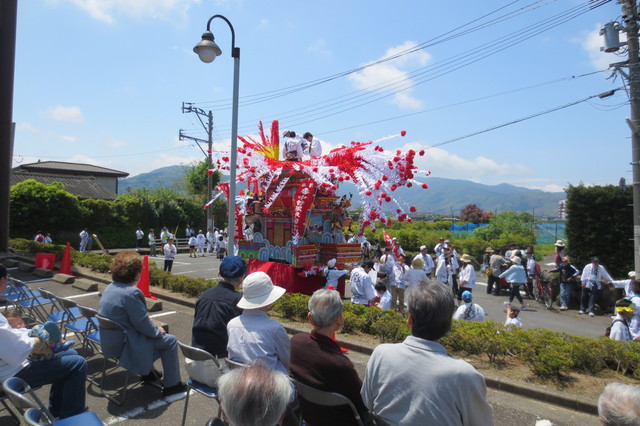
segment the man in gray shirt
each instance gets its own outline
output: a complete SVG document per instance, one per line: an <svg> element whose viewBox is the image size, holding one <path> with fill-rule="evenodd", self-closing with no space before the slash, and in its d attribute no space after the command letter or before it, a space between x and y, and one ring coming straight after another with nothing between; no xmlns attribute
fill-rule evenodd
<svg viewBox="0 0 640 426"><path fill-rule="evenodd" d="M361 392L365 405L386 423L396 425L436 424L457 425L480 425L485 426L494 424L492 407L486 402L486 386L484 377L467 362L449 357L446 350L438 341L450 330L454 305L452 290L436 281L431 281L412 286L408 293L408 323L412 334L399 344L381 344L373 351L367 366Z"/></svg>

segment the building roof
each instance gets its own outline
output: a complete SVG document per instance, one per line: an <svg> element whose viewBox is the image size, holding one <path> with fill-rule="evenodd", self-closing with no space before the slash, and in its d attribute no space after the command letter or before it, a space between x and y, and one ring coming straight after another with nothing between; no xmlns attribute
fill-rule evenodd
<svg viewBox="0 0 640 426"><path fill-rule="evenodd" d="M13 169L15 171L23 171L40 173L78 175L90 176L111 177L119 178L128 176L128 173L116 170L88 164L83 164L66 162L52 161L40 161L35 163L23 164Z"/></svg>
<svg viewBox="0 0 640 426"><path fill-rule="evenodd" d="M101 199L110 200L115 199L115 195L104 187L94 176L87 176L75 177L49 174L35 173L31 173L18 170L15 167L10 174L10 187L27 179L32 179L44 184L50 184L54 182L59 182L63 184L66 191L79 197L85 199Z"/></svg>

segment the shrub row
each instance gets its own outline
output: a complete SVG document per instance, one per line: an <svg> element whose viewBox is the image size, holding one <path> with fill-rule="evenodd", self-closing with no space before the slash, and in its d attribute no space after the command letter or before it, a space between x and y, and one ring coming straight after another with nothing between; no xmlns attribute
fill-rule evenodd
<svg viewBox="0 0 640 426"><path fill-rule="evenodd" d="M611 370L640 379L640 345L635 342L622 342L603 337L599 339L575 336L543 329L507 329L502 324L491 321L479 322L454 321L450 332L440 341L452 354L486 356L490 363L497 366L504 366L511 359L517 359L523 362L534 375L542 379L562 380L572 371L588 374L596 374L604 370ZM347 302L344 306L344 320L342 333L360 332L376 336L383 342L400 342L410 333L404 315L391 311L383 311L377 308L351 304ZM274 310L289 319L305 320L308 312L307 303L310 296L286 293L274 306Z"/></svg>

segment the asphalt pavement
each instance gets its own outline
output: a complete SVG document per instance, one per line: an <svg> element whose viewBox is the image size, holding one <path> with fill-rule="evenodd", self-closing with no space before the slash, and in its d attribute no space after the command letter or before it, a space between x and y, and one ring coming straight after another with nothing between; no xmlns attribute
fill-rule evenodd
<svg viewBox="0 0 640 426"><path fill-rule="evenodd" d="M185 403L185 393L162 399L160 391L150 386L137 384L131 387L124 404L119 406L101 396L98 387L88 383L87 392L87 405L108 425L126 422L140 425L165 424L180 424ZM495 425L535 425L537 420L546 419L557 425L599 425L596 415L574 409L575 405L565 401L565 406L548 403L546 398L554 398L554 394L538 389L542 392L533 398L527 397L526 392L503 391L510 386L500 386L487 377L489 402L494 406ZM596 337L602 335L610 320L608 316L592 318L580 316L574 311L549 310L533 301L527 301L530 307L520 314L525 328L542 327L578 335ZM194 299L154 289L162 302L162 310L149 313L153 319L169 324L169 331L182 342L190 343ZM27 281L32 288L42 287L62 297L71 297L80 304L95 308L99 306L99 293L109 283L108 276L93 273L91 277L77 279L75 283L98 283L98 291L85 292L69 284L65 285L50 279L42 279L10 267L9 272ZM212 256L189 258L187 254L179 254L174 262L173 273L197 277L211 278L217 276L219 260ZM204 425L207 419L217 414L218 408L216 401L193 392L190 399L186 425ZM486 286L480 283L474 292L475 302L482 305L491 320L504 321L504 302L507 295L498 297L486 294ZM348 354L362 378L370 351L366 348L358 349L355 344ZM125 372L117 370L109 375L105 388L110 389L125 380ZM100 355L89 358L90 373L98 373L102 365ZM0 411L0 426L14 424L6 411ZM45 402L49 390L45 387L36 392ZM517 386L533 389L538 387L520 382ZM593 410L593 400L587 402L585 410ZM156 261L161 268L163 259L159 256ZM182 365L182 376L186 379L186 372Z"/></svg>

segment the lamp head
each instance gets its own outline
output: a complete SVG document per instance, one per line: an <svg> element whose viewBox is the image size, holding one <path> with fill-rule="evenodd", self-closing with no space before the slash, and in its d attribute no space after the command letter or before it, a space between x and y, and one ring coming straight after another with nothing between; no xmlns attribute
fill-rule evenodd
<svg viewBox="0 0 640 426"><path fill-rule="evenodd" d="M202 36L202 40L193 48L194 52L198 54L200 60L206 63L210 63L214 61L216 57L221 55L222 52L218 45L215 43L213 34L209 31L205 31Z"/></svg>

